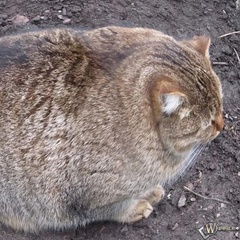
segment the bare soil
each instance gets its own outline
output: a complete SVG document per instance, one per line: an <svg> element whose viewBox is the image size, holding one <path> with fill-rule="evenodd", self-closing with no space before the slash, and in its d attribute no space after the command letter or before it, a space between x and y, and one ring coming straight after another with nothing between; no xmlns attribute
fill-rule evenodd
<svg viewBox="0 0 240 240"><path fill-rule="evenodd" d="M139 0L91 0L87 1L75 0L0 0L0 36L26 30L34 30L39 28L68 26L83 29L89 29L109 25L116 25L132 27L148 27L160 30L179 39L187 38L204 34L212 37L212 44L210 52L215 70L222 80L224 96L224 108L225 126L220 136L207 147L198 158L197 163L189 169L187 173L171 186L167 186L167 195L160 205L155 208L154 213L147 219L133 224L101 223L96 223L86 227L71 231L58 233L52 232L43 233L38 235L17 233L4 226L0 225L0 240L81 240L86 239L111 240L115 239L122 240L169 240L173 239L198 240L204 239L197 230L209 222L216 222L218 226L233 227L240 227L240 119L240 62L238 58L240 54L240 33L231 34L222 38L218 36L240 30L240 2L235 0L153 0L149 1ZM223 240L240 239L239 231L219 231L208 239ZM229 204L212 200L206 198L217 198L229 202ZM184 185L202 196L198 196L184 188ZM24 16L25 18L16 17L16 15Z"/></svg>

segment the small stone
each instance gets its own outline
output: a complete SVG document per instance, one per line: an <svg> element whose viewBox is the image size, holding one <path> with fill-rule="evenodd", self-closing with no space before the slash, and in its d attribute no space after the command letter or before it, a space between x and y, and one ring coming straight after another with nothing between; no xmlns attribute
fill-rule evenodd
<svg viewBox="0 0 240 240"><path fill-rule="evenodd" d="M199 180L203 179L202 178L202 174L203 175L202 171L199 170L198 175Z"/></svg>
<svg viewBox="0 0 240 240"><path fill-rule="evenodd" d="M240 172L238 172L238 176L240 176Z"/></svg>
<svg viewBox="0 0 240 240"><path fill-rule="evenodd" d="M175 223L175 224L172 228L173 231L177 228L179 224L177 223Z"/></svg>
<svg viewBox="0 0 240 240"><path fill-rule="evenodd" d="M171 191L167 196L168 201L170 198L171 200L171 194L172 196Z"/></svg>
<svg viewBox="0 0 240 240"><path fill-rule="evenodd" d="M186 186L189 190L193 191L191 190L194 190L194 186L193 183L190 182L186 184Z"/></svg>
<svg viewBox="0 0 240 240"><path fill-rule="evenodd" d="M226 206L226 204L222 203L220 205L221 208L225 208Z"/></svg>
<svg viewBox="0 0 240 240"><path fill-rule="evenodd" d="M216 216L217 218L220 217L220 213L217 213Z"/></svg>
<svg viewBox="0 0 240 240"><path fill-rule="evenodd" d="M64 24L70 24L71 23L71 19L68 19L68 18L64 20L63 23Z"/></svg>
<svg viewBox="0 0 240 240"><path fill-rule="evenodd" d="M209 166L209 170L212 171L216 169L215 165L214 164L210 164Z"/></svg>
<svg viewBox="0 0 240 240"><path fill-rule="evenodd" d="M127 232L128 230L128 226L126 224L120 231L120 232L124 233L122 232Z"/></svg>
<svg viewBox="0 0 240 240"><path fill-rule="evenodd" d="M37 22L41 21L41 16L39 15L35 17L32 19L32 22Z"/></svg>
<svg viewBox="0 0 240 240"><path fill-rule="evenodd" d="M62 9L62 15L65 16L67 15L67 11L65 7Z"/></svg>
<svg viewBox="0 0 240 240"><path fill-rule="evenodd" d="M17 26L22 26L29 22L29 19L27 17L20 15L17 14L17 15L10 19L10 22L11 20L13 24Z"/></svg>
<svg viewBox="0 0 240 240"><path fill-rule="evenodd" d="M58 14L57 17L61 20L65 19L64 18L62 15Z"/></svg>
<svg viewBox="0 0 240 240"><path fill-rule="evenodd" d="M195 196L194 198L193 196L190 200L190 201L195 202L196 200Z"/></svg>
<svg viewBox="0 0 240 240"><path fill-rule="evenodd" d="M186 196L183 194L182 194L179 199L178 203L178 207L180 208L186 205Z"/></svg>
<svg viewBox="0 0 240 240"><path fill-rule="evenodd" d="M215 207L213 205L209 205L207 208L207 210L211 210Z"/></svg>
<svg viewBox="0 0 240 240"><path fill-rule="evenodd" d="M45 16L41 16L40 19L42 20L46 20L49 19Z"/></svg>

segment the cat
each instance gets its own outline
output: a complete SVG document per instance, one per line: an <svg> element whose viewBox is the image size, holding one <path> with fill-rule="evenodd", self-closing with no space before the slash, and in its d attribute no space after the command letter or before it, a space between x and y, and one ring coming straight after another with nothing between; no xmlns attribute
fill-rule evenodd
<svg viewBox="0 0 240 240"><path fill-rule="evenodd" d="M206 36L200 36L187 40L179 41L156 30L139 28L106 27L88 31L79 31L71 29L50 29L1 37L0 39L0 221L16 230L28 232L37 232L49 229L57 230L74 228L96 221L108 220L126 223L137 221L150 215L154 207L164 196L164 184L170 182L183 173L193 160L200 147L214 139L223 127L221 82L212 69L209 54L210 39Z"/></svg>

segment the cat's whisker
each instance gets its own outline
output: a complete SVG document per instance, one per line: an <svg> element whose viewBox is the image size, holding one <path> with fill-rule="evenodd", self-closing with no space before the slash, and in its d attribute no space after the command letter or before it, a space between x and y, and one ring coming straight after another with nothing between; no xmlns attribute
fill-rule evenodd
<svg viewBox="0 0 240 240"><path fill-rule="evenodd" d="M199 155L204 148L206 146L202 144L200 144L198 145L194 148L185 162L185 166L183 167L181 172L179 173L178 177L180 177L189 167L193 165Z"/></svg>
<svg viewBox="0 0 240 240"><path fill-rule="evenodd" d="M193 160L197 157L204 147L204 145L203 144L199 144L194 150L193 155L192 154L191 158L195 158Z"/></svg>
<svg viewBox="0 0 240 240"><path fill-rule="evenodd" d="M174 178L168 180L168 183L174 183L178 178L182 176L189 167L192 166L197 159L197 158L201 152L205 147L207 145L203 144L198 144L198 145L194 147L188 157L182 163L182 167L179 168L179 171ZM167 155L168 158L172 153L169 151Z"/></svg>
<svg viewBox="0 0 240 240"><path fill-rule="evenodd" d="M198 156L204 148L206 146L202 144L199 145L195 148L193 153L192 154L190 158L191 158L189 162L190 162L190 164L196 160Z"/></svg>

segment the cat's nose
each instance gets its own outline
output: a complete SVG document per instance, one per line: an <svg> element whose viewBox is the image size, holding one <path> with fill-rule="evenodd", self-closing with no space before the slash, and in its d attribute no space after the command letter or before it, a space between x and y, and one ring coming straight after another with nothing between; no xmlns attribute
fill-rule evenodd
<svg viewBox="0 0 240 240"><path fill-rule="evenodd" d="M222 114L219 114L215 119L213 122L213 123L215 126L217 131L221 131L223 129L224 123L223 117Z"/></svg>

